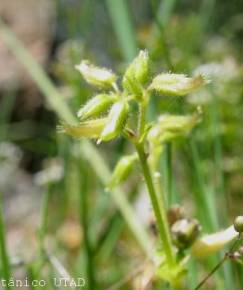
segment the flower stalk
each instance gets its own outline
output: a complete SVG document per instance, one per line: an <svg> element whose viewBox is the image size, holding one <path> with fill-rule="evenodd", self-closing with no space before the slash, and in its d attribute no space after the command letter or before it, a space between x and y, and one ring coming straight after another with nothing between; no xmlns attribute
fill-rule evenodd
<svg viewBox="0 0 243 290"><path fill-rule="evenodd" d="M146 106L145 102L139 104L139 114L138 129L139 136L143 136L142 135L144 131L145 125L146 109Z"/></svg>
<svg viewBox="0 0 243 290"><path fill-rule="evenodd" d="M143 143L136 143L135 146L138 154L144 177L147 187L151 201L154 212L157 222L158 229L159 235L163 245L166 258L167 262L170 267L174 266L176 262L175 257L173 250L172 242L169 230L165 207L163 203L159 198L156 192L151 172L147 161L147 157L145 152Z"/></svg>

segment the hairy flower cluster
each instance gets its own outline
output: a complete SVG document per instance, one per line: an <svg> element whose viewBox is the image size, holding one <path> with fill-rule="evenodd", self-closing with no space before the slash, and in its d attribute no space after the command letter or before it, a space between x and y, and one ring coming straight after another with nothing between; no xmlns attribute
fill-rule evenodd
<svg viewBox="0 0 243 290"><path fill-rule="evenodd" d="M181 96L193 92L206 82L201 75L191 78L181 74L175 74L163 73L155 76L149 84L149 79L151 79L150 70L150 63L147 51L141 51L138 55L126 70L122 79L122 91L119 90L116 82L118 77L110 70L96 66L85 60L75 67L82 75L85 81L89 84L101 90L105 90L92 98L83 106L78 110L77 115L80 120L79 124L75 126L67 124L59 127L60 131L77 138L94 138L98 139L98 143L114 139L124 132L128 121L128 116L131 110L130 102L134 101L138 103L147 103L153 91L164 94ZM178 122L178 127L183 126L184 121L182 117Z"/></svg>
<svg viewBox="0 0 243 290"><path fill-rule="evenodd" d="M163 115L159 117L157 123L149 124L143 123L143 117L138 116L137 125L137 132L134 132L134 124L129 124L129 114L131 114L131 102L136 103L139 109L139 116L141 112L141 109L145 111L154 91L163 95L171 95L182 96L193 92L205 83L204 78L200 75L192 78L188 77L183 74L178 74L162 73L151 79L149 54L143 49L128 67L122 78L122 88L118 88L117 80L118 78L114 72L105 68L98 67L85 60L75 67L81 74L86 82L101 91L90 99L78 110L77 115L80 121L77 125L64 124L58 127L59 131L78 139L83 138L90 138L97 139L97 144L115 139L120 135L130 136L134 136L142 142L145 141L150 144L150 159L156 160L161 151L161 144L178 136L186 135L198 122L200 118L198 114L187 116ZM136 163L137 155L131 154L121 158L118 162L115 168L110 182L106 188L110 188L117 186L127 178Z"/></svg>

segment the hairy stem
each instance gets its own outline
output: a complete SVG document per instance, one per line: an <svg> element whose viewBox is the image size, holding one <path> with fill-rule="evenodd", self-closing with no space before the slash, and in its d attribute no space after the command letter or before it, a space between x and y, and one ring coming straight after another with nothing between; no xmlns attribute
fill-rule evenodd
<svg viewBox="0 0 243 290"><path fill-rule="evenodd" d="M164 249L168 265L172 266L175 265L175 257L173 251L171 239L169 232L168 221L167 222L166 210L162 200L159 199L155 189L150 169L147 161L147 157L144 150L144 146L143 143L136 143L135 145L139 158L143 173L147 187L150 197L157 223L159 233Z"/></svg>
<svg viewBox="0 0 243 290"><path fill-rule="evenodd" d="M139 106L139 113L138 128L138 133L140 137L141 137L144 131L145 125L146 108L146 106L144 103L140 103Z"/></svg>

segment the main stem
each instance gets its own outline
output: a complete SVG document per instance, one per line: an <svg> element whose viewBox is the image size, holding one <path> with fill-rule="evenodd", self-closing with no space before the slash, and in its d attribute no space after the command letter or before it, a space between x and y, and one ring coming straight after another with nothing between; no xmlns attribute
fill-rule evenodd
<svg viewBox="0 0 243 290"><path fill-rule="evenodd" d="M147 187L149 193L157 223L159 233L164 249L167 261L169 266L174 266L176 262L175 260L175 256L173 252L172 243L169 231L168 223L167 219L166 210L163 201L158 198L153 181L150 169L147 161L147 157L144 150L144 146L143 143L136 143L135 145L139 158L143 172L143 173Z"/></svg>
<svg viewBox="0 0 243 290"><path fill-rule="evenodd" d="M140 137L141 137L144 131L145 125L146 109L146 105L145 103L141 103L140 105L139 103L139 113L138 128L138 133Z"/></svg>

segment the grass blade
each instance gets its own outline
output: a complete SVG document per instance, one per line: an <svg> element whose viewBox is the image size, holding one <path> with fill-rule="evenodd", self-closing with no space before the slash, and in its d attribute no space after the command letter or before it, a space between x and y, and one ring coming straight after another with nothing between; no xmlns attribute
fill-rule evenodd
<svg viewBox="0 0 243 290"><path fill-rule="evenodd" d="M116 34L123 56L126 61L126 62L130 62L136 55L138 51L138 48L135 40L136 38L135 32L132 23L130 15L129 10L128 4L126 0L106 0L107 7L111 18L112 24Z"/></svg>
<svg viewBox="0 0 243 290"><path fill-rule="evenodd" d="M93 249L90 238L89 223L89 206L88 202L89 190L89 178L88 174L82 178L81 185L82 190L80 190L80 224L82 225L84 238L84 250L86 258L86 263L87 267L86 268L88 280L87 286L89 290L96 289L95 273L95 269L93 261ZM86 163L80 165L82 172L84 168L86 164Z"/></svg>

